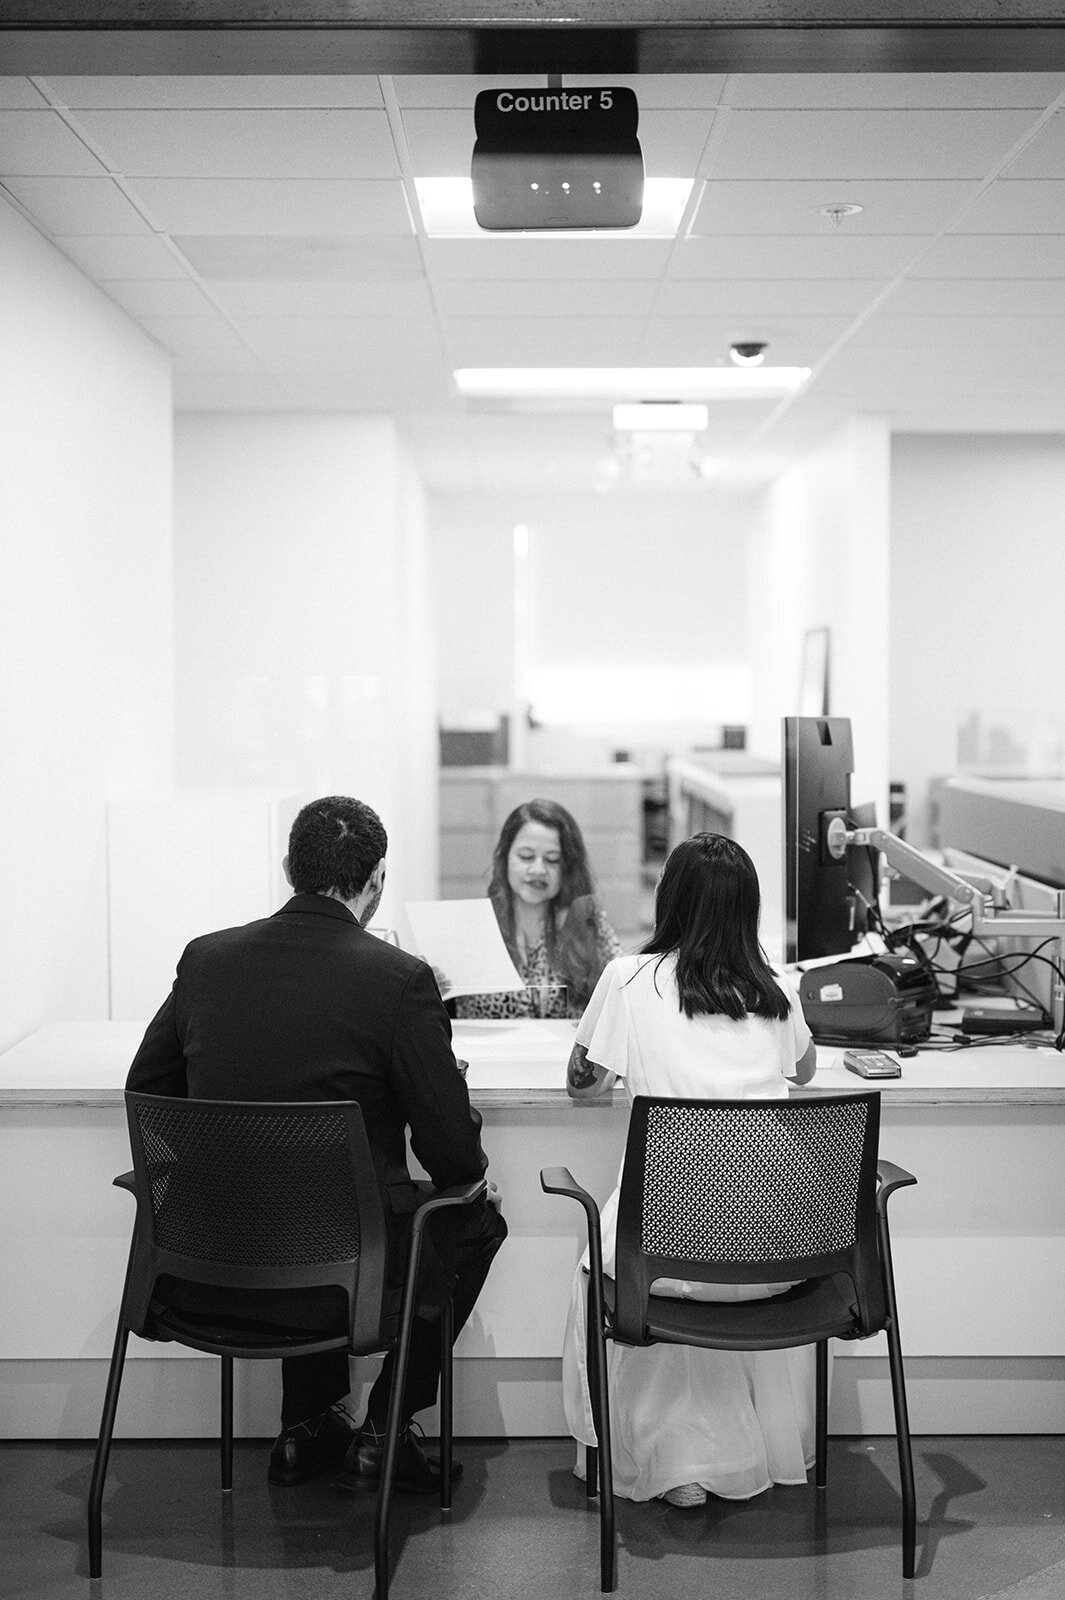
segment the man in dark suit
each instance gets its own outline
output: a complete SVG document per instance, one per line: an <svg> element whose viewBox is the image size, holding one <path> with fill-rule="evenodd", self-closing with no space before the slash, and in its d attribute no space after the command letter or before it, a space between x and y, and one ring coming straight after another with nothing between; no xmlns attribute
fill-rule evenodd
<svg viewBox="0 0 1065 1600"><path fill-rule="evenodd" d="M451 1050L451 1025L429 966L364 931L380 902L385 874L386 832L371 808L349 797L328 797L304 806L293 824L284 869L295 894L273 917L196 938L181 956L172 992L150 1024L129 1070L127 1089L149 1093L232 1100L355 1100L361 1105L385 1209L389 1235L389 1288L397 1313L411 1218L425 1194L408 1173L405 1138L437 1188L479 1179L488 1165L478 1137L481 1124ZM435 1402L439 1378L439 1306L452 1289L456 1334L466 1321L506 1230L493 1184L487 1202L436 1216L427 1235L405 1392L396 1487L429 1492L439 1484L439 1464L426 1456L408 1428L411 1415ZM350 1389L347 1353L340 1351L283 1360L282 1431L272 1449L268 1477L277 1484L295 1484L342 1462L358 1479L379 1478L393 1357L389 1355L372 1389L361 1431L338 1405ZM295 1291L280 1302L172 1283L166 1297L194 1314L227 1311L271 1323L333 1331L341 1314L336 1305Z"/></svg>

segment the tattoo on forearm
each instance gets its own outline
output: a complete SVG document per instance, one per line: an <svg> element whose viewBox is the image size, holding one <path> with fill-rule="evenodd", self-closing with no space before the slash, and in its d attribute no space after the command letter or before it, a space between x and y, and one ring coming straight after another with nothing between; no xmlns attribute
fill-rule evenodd
<svg viewBox="0 0 1065 1600"><path fill-rule="evenodd" d="M595 1065L588 1060L587 1048L579 1044L574 1044L569 1060L567 1075L569 1088L581 1090L593 1087L597 1081L598 1071Z"/></svg>

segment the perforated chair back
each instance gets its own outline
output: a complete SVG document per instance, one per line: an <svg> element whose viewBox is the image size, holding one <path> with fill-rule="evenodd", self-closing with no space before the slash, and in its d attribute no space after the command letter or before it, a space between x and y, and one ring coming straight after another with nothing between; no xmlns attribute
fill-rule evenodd
<svg viewBox="0 0 1065 1600"><path fill-rule="evenodd" d="M845 1274L855 1286L855 1333L865 1336L884 1326L886 1312L877 1241L876 1182L880 1094L872 1092L775 1101L728 1100L704 1101L636 1097L632 1110L619 1200L614 1335L625 1343L646 1343L650 1287L658 1277L731 1284L785 1282Z"/></svg>
<svg viewBox="0 0 1065 1600"><path fill-rule="evenodd" d="M125 1096L139 1207L127 1306L130 1326L137 1333L148 1327L153 1286L161 1274L196 1283L244 1289L338 1287L347 1295L354 1350L381 1350L386 1241L385 1220L360 1107L352 1102L257 1103L195 1100L130 1093Z"/></svg>

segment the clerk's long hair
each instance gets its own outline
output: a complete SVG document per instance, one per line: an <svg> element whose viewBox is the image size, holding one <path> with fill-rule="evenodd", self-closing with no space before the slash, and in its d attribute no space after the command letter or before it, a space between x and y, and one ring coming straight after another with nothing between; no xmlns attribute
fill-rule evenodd
<svg viewBox="0 0 1065 1600"><path fill-rule="evenodd" d="M654 932L643 948L645 953L676 956L676 979L680 1008L687 1017L718 1013L739 1021L747 1015L781 1020L789 1014L789 1001L776 981L758 939L760 892L756 870L748 853L735 841L713 833L700 833L680 843L668 857L656 892Z"/></svg>

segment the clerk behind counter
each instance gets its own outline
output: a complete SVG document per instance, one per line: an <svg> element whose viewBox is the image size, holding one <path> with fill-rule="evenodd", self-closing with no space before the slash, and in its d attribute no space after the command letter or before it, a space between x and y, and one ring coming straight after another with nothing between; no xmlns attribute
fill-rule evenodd
<svg viewBox="0 0 1065 1600"><path fill-rule="evenodd" d="M514 809L504 823L493 854L493 869L488 891L504 942L526 988L518 992L468 995L454 1000L456 1018L580 1017L607 961L623 951L595 896L586 848L578 825L569 812L553 801L535 798Z"/></svg>

